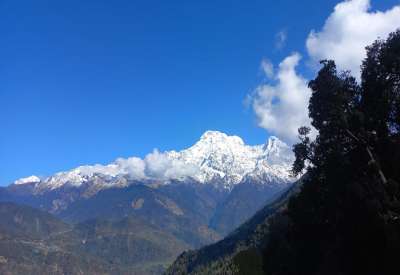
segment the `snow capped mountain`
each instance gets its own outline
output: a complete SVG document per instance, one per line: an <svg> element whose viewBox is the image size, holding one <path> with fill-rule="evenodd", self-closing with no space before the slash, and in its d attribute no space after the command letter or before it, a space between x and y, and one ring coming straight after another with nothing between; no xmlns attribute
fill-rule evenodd
<svg viewBox="0 0 400 275"><path fill-rule="evenodd" d="M222 179L224 184L229 187L233 184L238 184L246 177L255 173L259 175L273 175L277 181L287 182L291 181L289 170L293 161L293 155L289 147L284 143L275 137L270 137L266 145L251 146L245 145L242 139L236 136L229 136L223 133L215 131L207 131L194 146L180 152L166 152L171 159L176 159L184 163L198 168L200 170L192 177L203 183L209 182L216 178Z"/></svg>
<svg viewBox="0 0 400 275"><path fill-rule="evenodd" d="M35 183L38 190L56 189L66 185L73 186L81 186L82 184L95 185L100 189L116 186L125 187L130 180L147 181L156 181L160 183L167 183L173 180L183 181L189 179L204 184L217 183L228 189L245 180L250 180L262 183L287 184L295 180L290 175L289 171L294 158L290 147L275 137L270 137L266 144L253 146L246 145L240 137L227 135L217 131L207 131L201 136L200 140L191 147L181 151L169 151L162 153L156 150L149 154L143 159L135 157L124 159L120 158L108 165L101 165L81 166L66 172L61 172L42 180L35 176L17 180L14 184Z"/></svg>

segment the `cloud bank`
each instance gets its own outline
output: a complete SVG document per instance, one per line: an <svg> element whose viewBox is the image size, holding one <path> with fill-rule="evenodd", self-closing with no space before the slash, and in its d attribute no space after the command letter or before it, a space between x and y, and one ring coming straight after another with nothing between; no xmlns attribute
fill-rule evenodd
<svg viewBox="0 0 400 275"><path fill-rule="evenodd" d="M366 55L365 47L373 43L378 37L382 38L386 38L389 33L400 27L400 7L396 6L384 12L378 11L370 11L370 0L353 0L339 3L334 9L333 13L329 16L320 32L311 31L306 42L307 50L312 60L316 62L322 59L334 59L340 70L350 70L352 74L358 78L360 77L360 68L362 61Z"/></svg>
<svg viewBox="0 0 400 275"><path fill-rule="evenodd" d="M307 106L312 91L307 86L307 80L296 72L296 67L302 57L296 52L282 61L279 65L278 72L273 76L276 81L276 85L262 85L257 88L253 97L252 107L258 119L259 126L284 139L289 142L294 142L297 137L297 130L300 125L310 125L310 120L308 116ZM269 78L270 70L264 70Z"/></svg>
<svg viewBox="0 0 400 275"><path fill-rule="evenodd" d="M326 20L321 31L312 30L309 34L306 43L307 52L311 62L316 65L321 59L333 59L340 70L350 70L356 78L360 79L360 66L366 54L365 47L371 44L379 37L383 39L387 37L389 33L400 27L400 5L395 6L386 11L371 11L370 0L351 0L338 3L332 13ZM308 115L308 105L311 92L307 86L308 80L304 79L296 70L301 58L299 54L295 53L287 57L280 63L278 73L274 73L273 64L265 60L262 61L261 67L267 78L274 80L271 84L263 84L256 88L249 100L258 121L258 125L267 130L270 134L275 135L287 142L292 143L297 141L297 129L302 126L310 126Z"/></svg>
<svg viewBox="0 0 400 275"><path fill-rule="evenodd" d="M195 176L199 172L199 168L193 165L186 163L182 160L171 157L168 152L161 153L156 149L151 154L146 155L144 159L136 157L124 158L120 158L108 165L102 165L98 164L94 165L81 166L73 170L71 174L74 175L78 175L91 176L94 174L101 174L114 177L122 174L129 175L130 178L137 180L151 179L162 180L169 180ZM79 176L76 178L79 182ZM63 176L64 172L61 173Z"/></svg>
<svg viewBox="0 0 400 275"><path fill-rule="evenodd" d="M154 178L167 180L168 179L177 179L185 177L195 176L199 171L198 167L186 163L181 160L172 158L166 153L161 153L157 150L154 150L153 153L147 155L144 160L145 166L145 173L148 178Z"/></svg>

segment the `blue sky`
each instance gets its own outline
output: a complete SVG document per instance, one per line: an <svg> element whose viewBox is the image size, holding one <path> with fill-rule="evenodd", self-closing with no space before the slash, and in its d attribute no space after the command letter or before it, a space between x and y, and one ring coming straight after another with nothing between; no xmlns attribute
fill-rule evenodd
<svg viewBox="0 0 400 275"><path fill-rule="evenodd" d="M18 178L35 174L44 176L84 164L109 163L118 157L137 156L142 157L156 148L160 150L182 149L193 144L204 131L211 129L241 136L249 144L262 144L272 132L259 127L259 119L251 107L245 107L245 98L267 79L260 67L263 58L276 65L295 51L307 58L306 40L311 30L320 30L338 1L288 1L238 1L232 0L172 1L74 1L22 1L0 0L0 126L0 185L5 185ZM392 0L382 1L372 1L373 9L386 10L400 2ZM314 73L305 60L299 63L297 72L310 79Z"/></svg>

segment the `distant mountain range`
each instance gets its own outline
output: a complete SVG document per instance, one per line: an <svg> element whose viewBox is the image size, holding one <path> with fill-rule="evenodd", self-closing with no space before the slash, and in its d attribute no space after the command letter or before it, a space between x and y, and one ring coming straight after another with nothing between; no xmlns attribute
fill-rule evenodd
<svg viewBox="0 0 400 275"><path fill-rule="evenodd" d="M118 159L111 164L83 166L45 178L34 176L20 179L8 186L0 189L0 201L27 205L52 214L74 232L72 243L79 243L79 253L95 259L100 262L107 261L102 270L108 275L113 268L132 270L126 274L159 274L182 251L212 243L224 237L249 218L267 202L289 187L295 179L289 175L293 157L290 147L275 137L271 137L264 145L248 146L238 137L214 131L207 131L195 145L182 151L154 152L142 159L134 157L126 159ZM102 235L108 241L91 243L81 236L87 234ZM150 253L143 259L143 251L155 251L162 246L166 253ZM85 274L98 274L89 268ZM130 257L121 256L129 250ZM135 245L126 247L133 239ZM112 255L118 255L118 259L111 260ZM141 241L141 237L151 242ZM146 231L149 235L140 235ZM163 234L165 238L157 238ZM102 252L106 248L111 251Z"/></svg>
<svg viewBox="0 0 400 275"><path fill-rule="evenodd" d="M178 152L172 151L161 153L156 150L142 159L135 157L124 159L120 158L108 165L86 165L42 179L36 176L32 176L16 180L14 185L33 184L35 193L41 193L67 186L73 186L77 187L87 185L94 193L100 190L115 187L125 187L133 181L147 182L165 184L172 180L179 181L191 180L203 184L212 184L216 186L232 190L234 186L246 180L253 180L268 184L286 184L292 181L289 171L293 160L293 155L290 147L275 137L270 137L266 144L254 146L245 145L242 139L236 136L230 136L217 131L208 131L203 134L198 142L190 148Z"/></svg>

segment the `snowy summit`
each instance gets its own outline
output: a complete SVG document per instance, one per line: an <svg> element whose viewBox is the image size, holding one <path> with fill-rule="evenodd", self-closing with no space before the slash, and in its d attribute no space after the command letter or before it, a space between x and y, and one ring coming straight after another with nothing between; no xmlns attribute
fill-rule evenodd
<svg viewBox="0 0 400 275"><path fill-rule="evenodd" d="M154 181L167 183L173 180L179 181L190 180L203 184L218 184L228 189L232 189L234 185L238 184L246 180L250 180L267 184L286 184L294 181L290 174L290 170L294 157L290 147L275 137L270 137L265 144L252 146L246 145L240 137L227 135L217 131L206 131L192 147L181 151L173 151L161 152L155 150L143 159L135 157L125 159L120 158L108 165L93 165L81 166L69 171L57 173L41 181L37 176L16 180L14 184L35 183L37 189L44 190L49 189L53 190L65 185L78 186L85 184L95 184L101 189L116 186L126 186L131 180L142 181Z"/></svg>

